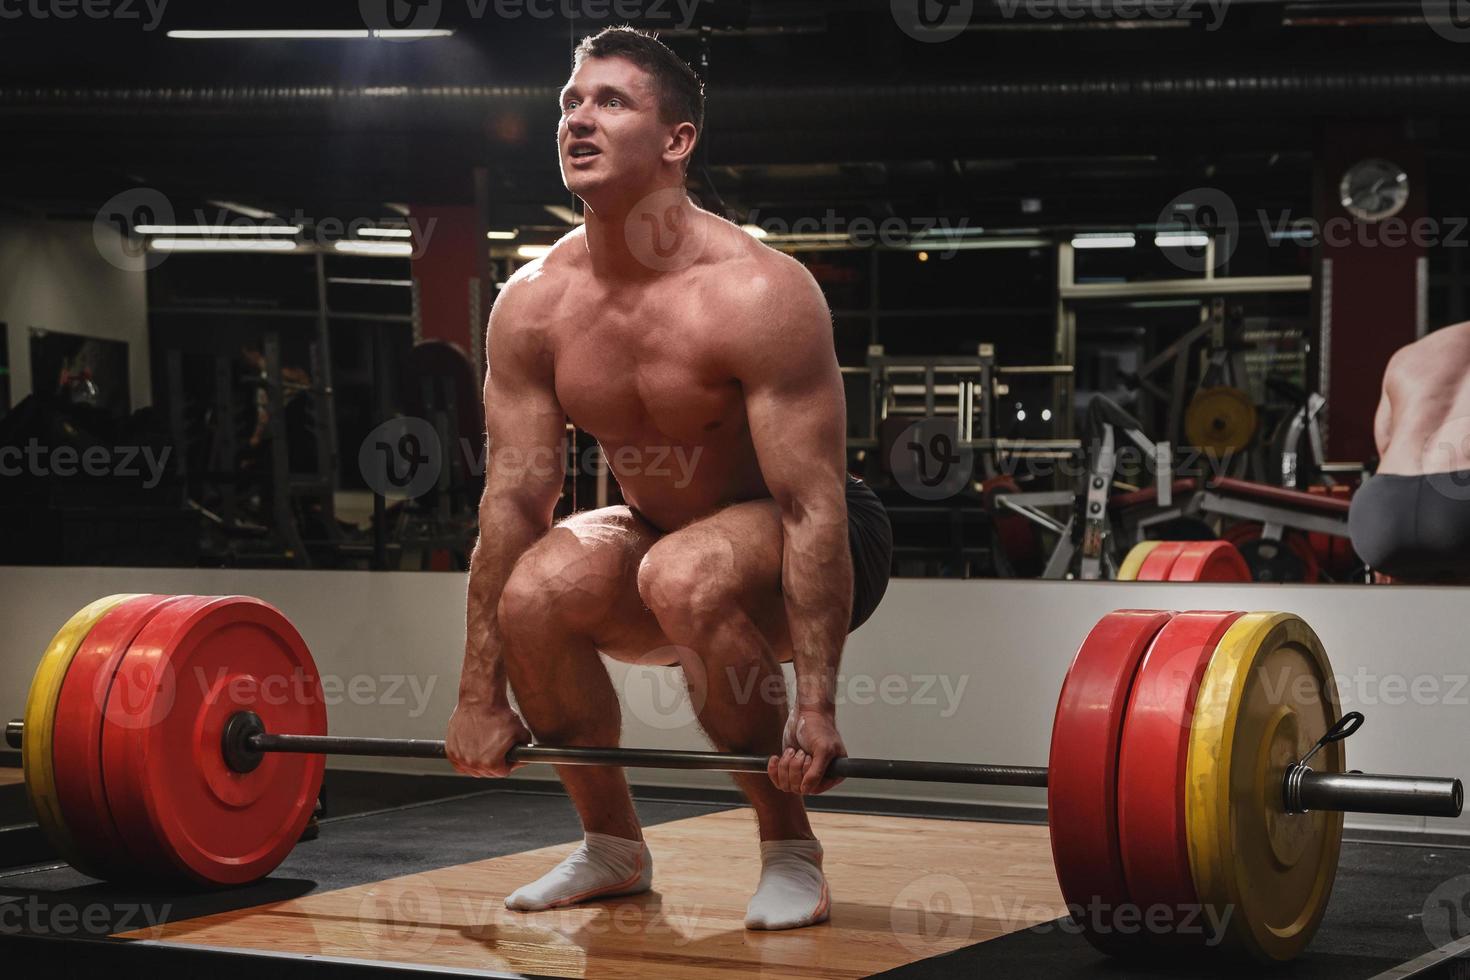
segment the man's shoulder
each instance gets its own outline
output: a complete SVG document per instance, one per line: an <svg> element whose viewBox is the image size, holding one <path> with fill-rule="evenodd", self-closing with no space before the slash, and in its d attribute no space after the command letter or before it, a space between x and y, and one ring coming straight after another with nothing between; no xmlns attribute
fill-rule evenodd
<svg viewBox="0 0 1470 980"><path fill-rule="evenodd" d="M1386 366L1385 375L1388 380L1411 380L1416 376L1429 372L1441 372L1448 370L1458 373L1464 371L1470 359L1470 321L1445 326L1428 334L1424 337L1395 351Z"/></svg>
<svg viewBox="0 0 1470 980"><path fill-rule="evenodd" d="M718 260L706 266L705 285L724 308L745 311L764 316L780 310L809 309L815 304L824 306L819 286L805 266L791 256L763 244L743 231L737 231Z"/></svg>
<svg viewBox="0 0 1470 980"><path fill-rule="evenodd" d="M502 319L522 319L526 313L544 314L560 300L567 296L566 285L573 274L577 260L585 255L585 249L577 248L575 236L580 236L580 229L563 237L545 254L531 260L519 268L504 283L498 284L495 311Z"/></svg>

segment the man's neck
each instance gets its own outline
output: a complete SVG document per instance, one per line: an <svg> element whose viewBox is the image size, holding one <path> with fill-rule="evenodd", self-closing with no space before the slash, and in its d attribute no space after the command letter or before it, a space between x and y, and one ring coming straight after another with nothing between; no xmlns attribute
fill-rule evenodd
<svg viewBox="0 0 1470 980"><path fill-rule="evenodd" d="M586 202L584 231L586 247L595 277L627 282L645 281L672 270L693 264L697 247L699 212L681 184L656 186L626 202Z"/></svg>

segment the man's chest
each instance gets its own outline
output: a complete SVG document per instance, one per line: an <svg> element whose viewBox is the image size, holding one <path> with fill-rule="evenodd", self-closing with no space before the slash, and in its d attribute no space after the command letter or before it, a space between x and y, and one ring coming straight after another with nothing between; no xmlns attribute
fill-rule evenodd
<svg viewBox="0 0 1470 980"><path fill-rule="evenodd" d="M682 443L705 443L715 432L743 424L743 400L725 354L721 331L732 327L718 320L716 313L691 302L646 300L635 304L591 306L577 310L558 325L555 355L555 385L559 401L573 423L606 443L628 444L659 437Z"/></svg>

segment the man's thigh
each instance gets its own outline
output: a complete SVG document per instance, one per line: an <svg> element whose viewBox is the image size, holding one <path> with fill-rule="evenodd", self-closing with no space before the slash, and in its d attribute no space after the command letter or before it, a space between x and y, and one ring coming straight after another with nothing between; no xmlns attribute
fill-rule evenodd
<svg viewBox="0 0 1470 980"><path fill-rule="evenodd" d="M733 504L661 537L652 548L648 561L690 561L723 579L733 591L742 609L750 616L782 661L792 659L790 632L781 585L784 547L784 536L779 507L773 500L763 499Z"/></svg>
<svg viewBox="0 0 1470 980"><path fill-rule="evenodd" d="M615 659L647 663L675 663L671 654L661 660L671 644L638 593L637 573L644 556L663 535L623 504L575 513L554 526L537 545L554 550L559 557L579 562L582 582L594 583L586 600L604 608L592 631L592 640L599 651Z"/></svg>

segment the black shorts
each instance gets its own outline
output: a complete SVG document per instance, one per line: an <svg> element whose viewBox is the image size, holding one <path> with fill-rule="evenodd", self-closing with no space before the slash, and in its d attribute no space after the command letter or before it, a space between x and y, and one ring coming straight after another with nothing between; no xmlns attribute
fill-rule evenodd
<svg viewBox="0 0 1470 980"><path fill-rule="evenodd" d="M892 551L892 530L886 511L875 493L862 481L848 474L846 486L846 499L848 511L848 536L853 568L853 600L849 633L865 622L878 606L886 590L890 575Z"/></svg>
<svg viewBox="0 0 1470 980"><path fill-rule="evenodd" d="M1353 496L1349 521L1352 544L1359 557L1378 572L1411 580L1461 579L1470 574L1470 471L1421 475L1377 474L1365 482Z"/></svg>

